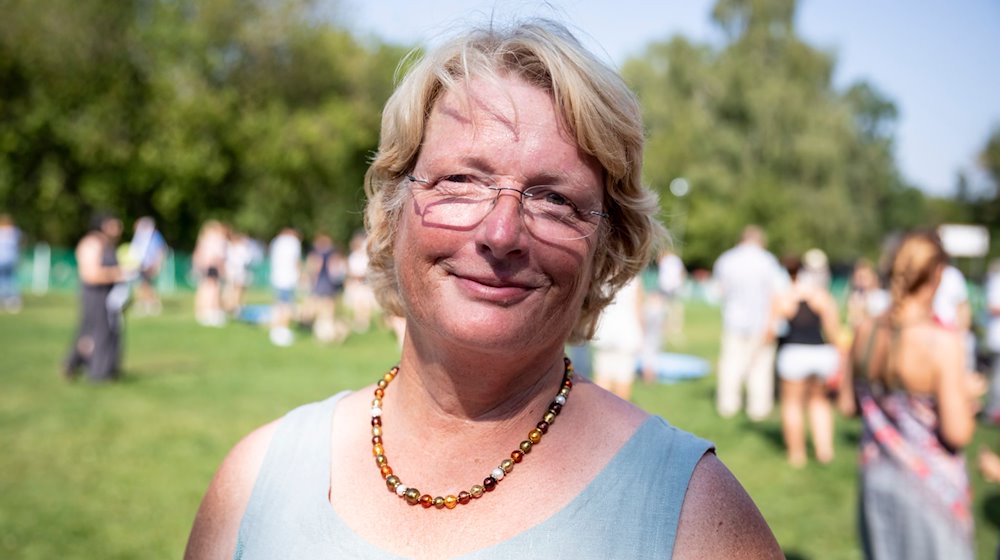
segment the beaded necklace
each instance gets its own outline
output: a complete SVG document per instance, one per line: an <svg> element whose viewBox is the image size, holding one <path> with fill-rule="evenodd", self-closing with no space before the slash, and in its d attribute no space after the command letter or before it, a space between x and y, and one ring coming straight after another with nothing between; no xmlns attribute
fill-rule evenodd
<svg viewBox="0 0 1000 560"><path fill-rule="evenodd" d="M539 444L543 436L554 422L566 402L572 387L573 367L568 357L564 357L564 374L560 389L536 426L511 454L510 458L506 458L484 479L482 484L473 485L469 491L462 491L455 495L433 497L429 494L422 494L418 489L404 485L389 466L382 438L381 406L386 388L399 372L399 366L392 367L378 382L374 394L371 411L372 439L372 452L375 458L375 462L389 490L411 505L420 504L423 508L454 509L458 504L465 505L489 492L493 491L501 480L513 470L515 464L520 463L531 450L533 446Z"/></svg>

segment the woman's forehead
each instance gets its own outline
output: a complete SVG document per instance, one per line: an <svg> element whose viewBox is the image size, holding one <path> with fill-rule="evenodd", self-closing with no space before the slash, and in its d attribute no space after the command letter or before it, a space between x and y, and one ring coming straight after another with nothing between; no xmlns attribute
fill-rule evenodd
<svg viewBox="0 0 1000 560"><path fill-rule="evenodd" d="M423 161L453 160L457 158L494 159L506 157L518 157L544 166L560 168L551 170L572 173L572 168L593 169L597 162L582 151L568 131L549 92L516 78L502 78L498 80L473 79L466 85L443 93L434 105L428 119L421 154Z"/></svg>

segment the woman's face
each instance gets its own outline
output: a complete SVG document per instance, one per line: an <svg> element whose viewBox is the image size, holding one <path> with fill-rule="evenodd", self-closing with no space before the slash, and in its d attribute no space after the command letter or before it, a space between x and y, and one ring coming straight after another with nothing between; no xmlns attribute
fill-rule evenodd
<svg viewBox="0 0 1000 560"><path fill-rule="evenodd" d="M562 344L575 324L591 279L597 235L571 240L554 239L523 220L520 194L503 189L481 221L470 227L447 227L429 213L442 211L428 208L421 196L410 196L403 208L395 248L396 267L410 334L477 349L515 351ZM499 186L520 190L545 183L572 188L575 195L599 207L603 197L602 169L596 160L582 153L564 132L549 93L511 77L497 82L473 81L467 93L448 92L438 100L428 118L423 144L413 171L414 177L430 180L453 175L489 177Z"/></svg>

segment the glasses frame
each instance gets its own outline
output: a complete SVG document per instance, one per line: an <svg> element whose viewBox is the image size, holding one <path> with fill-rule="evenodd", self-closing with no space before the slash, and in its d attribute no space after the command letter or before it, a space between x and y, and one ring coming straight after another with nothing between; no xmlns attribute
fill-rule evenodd
<svg viewBox="0 0 1000 560"><path fill-rule="evenodd" d="M477 186L496 192L496 198L494 198L494 204L499 198L500 194L504 191L516 192L520 195L518 199L522 209L524 208L524 201L525 197L531 198L535 194L529 191L535 187L529 187L522 189L498 185L494 180L494 185L487 185L483 184ZM567 198L566 201L571 207L573 212L585 223L590 216L607 219L611 216L607 212L595 210L581 210L578 205L571 200ZM446 178L455 176L457 174L446 174L434 179L421 179L412 174L406 174L405 178L411 182L423 185L429 190L433 189L437 184ZM594 231L582 236L562 239L567 240L583 239L592 236L600 228L599 223ZM484 219L489 212L488 210L480 220Z"/></svg>

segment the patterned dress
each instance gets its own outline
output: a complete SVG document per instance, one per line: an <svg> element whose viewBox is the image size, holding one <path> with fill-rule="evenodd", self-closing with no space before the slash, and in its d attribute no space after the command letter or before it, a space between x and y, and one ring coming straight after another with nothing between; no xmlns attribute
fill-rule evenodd
<svg viewBox="0 0 1000 560"><path fill-rule="evenodd" d="M971 494L964 456L960 450L951 449L939 436L939 416L935 399L925 395L917 395L879 384L860 381L857 388L857 397L863 424L860 463L860 509L862 544L867 558L938 559L973 559L973 518L971 510Z"/></svg>

